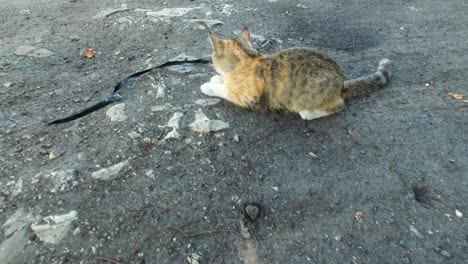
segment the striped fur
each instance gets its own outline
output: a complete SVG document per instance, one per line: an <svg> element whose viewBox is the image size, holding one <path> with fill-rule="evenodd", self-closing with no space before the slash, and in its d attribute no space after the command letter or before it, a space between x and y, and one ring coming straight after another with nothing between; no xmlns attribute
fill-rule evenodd
<svg viewBox="0 0 468 264"><path fill-rule="evenodd" d="M358 96L370 93L377 89L381 88L390 81L391 73L389 69L391 62L390 60L385 58L380 61L377 71L367 76L345 81L344 84L345 92L344 97L347 99Z"/></svg>
<svg viewBox="0 0 468 264"><path fill-rule="evenodd" d="M308 48L292 48L279 51L273 54L265 55L259 54L252 46L248 29L244 28L237 39L222 39L211 33L209 34L213 50L212 60L214 69L220 74L201 86L202 92L210 96L221 97L239 106L259 110L284 110L297 113L304 119L309 120L326 116L339 112L344 108L344 99L353 96L359 92L366 92L381 86L388 82L390 75L388 68L390 62L387 58L380 62L377 72L365 77L347 81L344 80L344 75L338 64L325 54Z"/></svg>

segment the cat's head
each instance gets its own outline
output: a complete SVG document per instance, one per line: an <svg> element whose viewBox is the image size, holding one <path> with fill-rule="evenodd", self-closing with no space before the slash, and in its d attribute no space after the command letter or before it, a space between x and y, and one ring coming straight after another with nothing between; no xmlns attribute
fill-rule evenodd
<svg viewBox="0 0 468 264"><path fill-rule="evenodd" d="M246 26L241 32L237 38L233 39L224 39L220 38L213 33L209 31L209 36L212 46L213 52L212 57L213 65L215 69L218 73L223 74L231 70L240 62L249 58L253 57L258 56L258 52L253 47L251 42L250 33Z"/></svg>

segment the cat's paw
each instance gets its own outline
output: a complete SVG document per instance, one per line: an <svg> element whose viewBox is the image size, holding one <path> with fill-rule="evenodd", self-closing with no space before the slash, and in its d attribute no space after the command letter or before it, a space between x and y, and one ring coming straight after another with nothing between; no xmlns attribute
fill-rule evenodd
<svg viewBox="0 0 468 264"><path fill-rule="evenodd" d="M215 83L222 84L223 82L223 77L220 75L216 75L212 77L211 77L210 81L211 83Z"/></svg>
<svg viewBox="0 0 468 264"><path fill-rule="evenodd" d="M209 96L213 96L223 98L228 99L228 93L226 88L223 84L219 84L210 82L208 83L204 83L200 88L203 93Z"/></svg>
<svg viewBox="0 0 468 264"><path fill-rule="evenodd" d="M202 84L200 88L203 93L209 96L215 96L215 92L214 90L213 83L209 82Z"/></svg>

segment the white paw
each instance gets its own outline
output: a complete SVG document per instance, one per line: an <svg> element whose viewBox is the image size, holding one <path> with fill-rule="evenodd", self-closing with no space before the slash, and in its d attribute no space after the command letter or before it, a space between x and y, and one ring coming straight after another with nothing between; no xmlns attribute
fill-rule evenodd
<svg viewBox="0 0 468 264"><path fill-rule="evenodd" d="M312 111L306 110L302 110L304 111L299 111L299 115L300 115L302 119L307 120L311 120L327 116L331 114L332 113L324 111L318 110Z"/></svg>
<svg viewBox="0 0 468 264"><path fill-rule="evenodd" d="M213 96L215 95L215 91L212 89L214 88L212 83L208 82L209 83L204 83L200 88L203 93L209 96Z"/></svg>
<svg viewBox="0 0 468 264"><path fill-rule="evenodd" d="M223 83L223 77L220 75L216 75L214 76L210 79L211 84L212 83L216 83L221 84Z"/></svg>

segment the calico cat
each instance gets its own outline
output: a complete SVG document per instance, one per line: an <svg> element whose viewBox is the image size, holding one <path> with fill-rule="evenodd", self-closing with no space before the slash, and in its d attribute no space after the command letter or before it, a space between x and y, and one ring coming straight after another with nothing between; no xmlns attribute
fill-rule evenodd
<svg viewBox="0 0 468 264"><path fill-rule="evenodd" d="M390 60L382 58L376 72L368 76L346 81L343 73L338 64L325 54L306 48L290 48L268 55L259 54L252 45L248 28L244 28L236 39L222 39L210 32L209 36L213 50L212 61L214 68L220 75L213 76L209 82L202 85L201 90L205 95L220 97L242 107L260 110L284 110L297 113L304 119L310 120L330 115L341 111L344 107L344 100L350 97L369 92L383 86L389 81L390 75L389 67Z"/></svg>

